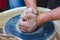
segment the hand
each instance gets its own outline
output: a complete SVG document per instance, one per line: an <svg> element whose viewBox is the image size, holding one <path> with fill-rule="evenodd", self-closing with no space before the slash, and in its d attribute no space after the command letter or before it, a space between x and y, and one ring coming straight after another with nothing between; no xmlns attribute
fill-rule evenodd
<svg viewBox="0 0 60 40"><path fill-rule="evenodd" d="M36 16L33 12L32 14L30 10L30 12L28 11L29 12L25 11L24 12L21 16L19 22L19 27L22 32L31 32L37 28L36 21L37 23L37 14Z"/></svg>

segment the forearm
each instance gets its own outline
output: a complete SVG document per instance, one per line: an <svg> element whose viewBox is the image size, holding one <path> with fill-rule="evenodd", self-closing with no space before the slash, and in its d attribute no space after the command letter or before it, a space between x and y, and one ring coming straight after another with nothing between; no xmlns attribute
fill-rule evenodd
<svg viewBox="0 0 60 40"><path fill-rule="evenodd" d="M58 8L57 8L51 11L46 13L47 14L39 15L37 23L37 25L41 25L49 21L58 20L60 20L60 7Z"/></svg>
<svg viewBox="0 0 60 40"><path fill-rule="evenodd" d="M27 7L30 8L36 9L37 8L36 4L36 0L24 0Z"/></svg>
<svg viewBox="0 0 60 40"><path fill-rule="evenodd" d="M55 9L50 12L48 12L47 17L48 18L50 19L47 21L59 20L60 20L60 7L59 7Z"/></svg>

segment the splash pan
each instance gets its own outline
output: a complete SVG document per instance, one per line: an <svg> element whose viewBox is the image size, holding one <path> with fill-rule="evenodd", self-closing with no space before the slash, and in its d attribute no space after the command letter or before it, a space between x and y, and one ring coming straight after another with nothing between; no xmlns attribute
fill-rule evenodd
<svg viewBox="0 0 60 40"><path fill-rule="evenodd" d="M42 25L33 32L29 33L23 33L20 31L19 30L17 24L21 14L22 14L22 13L24 9L25 11L26 7L19 7L21 8L17 8L6 11L2 13L3 15L3 21L1 20L2 23L4 23L0 25L3 26L3 31L6 35L7 34L13 35L19 37L24 40L42 40L49 39L54 36L55 30L54 25L55 27L54 22L48 22ZM39 12L47 12L52 10L46 8L38 7ZM4 13L6 14L3 14ZM1 19L2 19L2 18L1 17Z"/></svg>

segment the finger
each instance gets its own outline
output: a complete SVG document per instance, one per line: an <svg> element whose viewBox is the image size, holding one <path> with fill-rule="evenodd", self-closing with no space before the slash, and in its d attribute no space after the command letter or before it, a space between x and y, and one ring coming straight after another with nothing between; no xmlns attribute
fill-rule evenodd
<svg viewBox="0 0 60 40"><path fill-rule="evenodd" d="M22 19L26 19L27 18L26 13L22 14L21 14L20 18Z"/></svg>
<svg viewBox="0 0 60 40"><path fill-rule="evenodd" d="M26 15L22 14L20 17L20 19L26 19L27 18Z"/></svg>
<svg viewBox="0 0 60 40"><path fill-rule="evenodd" d="M24 28L29 29L29 27L27 27L21 24L19 24L19 27L23 27Z"/></svg>
<svg viewBox="0 0 60 40"><path fill-rule="evenodd" d="M38 15L39 14L37 9L34 9L34 14Z"/></svg>
<svg viewBox="0 0 60 40"><path fill-rule="evenodd" d="M30 29L32 28L28 28L24 26L20 25L19 28L19 29L24 30L27 32L31 32L35 29L34 28Z"/></svg>
<svg viewBox="0 0 60 40"><path fill-rule="evenodd" d="M19 27L19 29L23 32L28 32L26 28Z"/></svg>
<svg viewBox="0 0 60 40"><path fill-rule="evenodd" d="M24 21L19 21L19 24L18 25L28 29L29 27L28 22L26 21L22 22Z"/></svg>
<svg viewBox="0 0 60 40"><path fill-rule="evenodd" d="M23 21L27 21L27 16L26 15L22 15L24 16L19 19L22 19Z"/></svg>
<svg viewBox="0 0 60 40"><path fill-rule="evenodd" d="M27 14L27 18L29 21L32 17L31 16L31 14Z"/></svg>
<svg viewBox="0 0 60 40"><path fill-rule="evenodd" d="M27 10L28 9L24 10L23 14L27 14Z"/></svg>
<svg viewBox="0 0 60 40"><path fill-rule="evenodd" d="M19 29L24 29L24 30L28 29L28 28L21 26L19 26Z"/></svg>
<svg viewBox="0 0 60 40"><path fill-rule="evenodd" d="M26 30L20 29L20 31L24 32L28 32Z"/></svg>
<svg viewBox="0 0 60 40"><path fill-rule="evenodd" d="M18 28L23 32L31 32L31 30L30 29L26 29Z"/></svg>
<svg viewBox="0 0 60 40"><path fill-rule="evenodd" d="M29 26L27 27L21 25L20 24L19 29L22 29L28 32L30 32L32 30ZM29 27L29 28L28 29L28 27Z"/></svg>

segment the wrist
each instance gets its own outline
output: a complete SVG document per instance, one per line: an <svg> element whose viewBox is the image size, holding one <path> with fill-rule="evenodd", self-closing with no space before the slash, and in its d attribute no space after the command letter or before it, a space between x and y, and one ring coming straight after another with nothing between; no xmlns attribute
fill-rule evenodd
<svg viewBox="0 0 60 40"><path fill-rule="evenodd" d="M36 21L37 24L36 25L38 26L43 24L49 21L50 19L50 17L47 17L50 15L46 14L40 14L37 19L37 23Z"/></svg>

